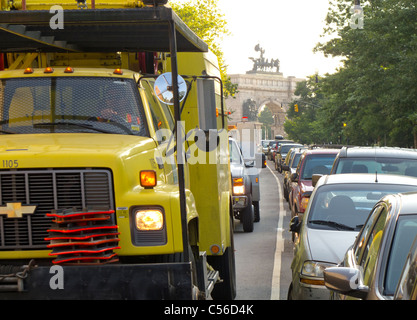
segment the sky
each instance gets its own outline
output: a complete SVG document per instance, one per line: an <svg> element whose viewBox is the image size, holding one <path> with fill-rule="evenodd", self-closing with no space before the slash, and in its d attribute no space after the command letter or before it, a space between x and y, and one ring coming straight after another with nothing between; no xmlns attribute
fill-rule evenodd
<svg viewBox="0 0 417 320"><path fill-rule="evenodd" d="M231 36L227 36L221 41L227 67L227 74L243 74L252 69L253 63L248 57L258 58L260 53L253 50L258 43L265 50L264 57L269 60L272 58L280 60L280 71L285 77L292 76L302 78L317 73L321 75L334 72L339 64L338 59L326 58L320 53L313 53L313 49L317 43L321 41L320 37L323 33L324 21L329 5L329 0L218 0L218 7L225 16Z"/></svg>

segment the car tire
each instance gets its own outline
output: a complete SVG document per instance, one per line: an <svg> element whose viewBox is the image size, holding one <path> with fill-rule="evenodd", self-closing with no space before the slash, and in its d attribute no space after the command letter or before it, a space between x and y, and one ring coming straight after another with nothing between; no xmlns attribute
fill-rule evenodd
<svg viewBox="0 0 417 320"><path fill-rule="evenodd" d="M285 186L284 184L283 189L283 194L286 201L289 202L289 195L288 190Z"/></svg>
<svg viewBox="0 0 417 320"><path fill-rule="evenodd" d="M292 296L293 286L292 281L289 287L287 296L287 300L293 300Z"/></svg>

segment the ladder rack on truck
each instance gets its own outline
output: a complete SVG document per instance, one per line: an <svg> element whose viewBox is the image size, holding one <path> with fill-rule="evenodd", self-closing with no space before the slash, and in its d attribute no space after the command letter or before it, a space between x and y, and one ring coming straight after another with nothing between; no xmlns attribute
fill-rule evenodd
<svg viewBox="0 0 417 320"><path fill-rule="evenodd" d="M51 290L53 273L49 262L39 250L32 253L41 257L32 259L30 250L20 252L18 243L13 253L8 253L5 242L0 240L0 298L21 299L80 299L180 299L207 298L216 284L220 284L218 298L235 298L235 280L231 208L229 204L230 175L218 174L218 179L226 177L226 190L215 196L226 208L226 216L219 212L216 219L221 226L217 226L212 217L203 217L195 209L199 204L193 204L194 196L186 186L190 174L182 161L177 161L173 170L177 189L163 186L158 190L159 196L168 189L171 195L163 195L172 208L172 213L159 209L163 214L166 242L176 249L172 255L165 254L167 249L160 245L154 254L151 249L153 241L149 242L144 249L146 257L164 253L161 257L181 257L158 263L136 263L135 247L128 243L130 250L124 260L135 263L62 265L66 283L65 290ZM70 61L78 54L78 59L93 57L97 53L112 53L129 54L143 52L164 52L169 59L169 70L172 74L173 113L176 123L182 121L178 87L178 52L204 53L208 51L207 45L191 31L169 6L149 6L140 8L106 9L84 9L64 10L63 28L52 28L50 23L54 14L47 10L0 10L0 107L3 114L2 79L13 78L13 69L26 69L36 62L38 68L49 67L45 54L60 55L60 59ZM142 183L119 197L115 181L114 186L115 201L110 201L112 208L104 214L114 214L118 220L133 217L141 199L158 199L157 194L150 193L159 186L143 187ZM19 261L27 261L21 268L27 275L24 279L17 277L7 277L7 281L17 282L15 289L9 290L2 277L4 261L13 263L13 270L18 270ZM198 240L199 234L210 234L210 223L223 240L210 246L212 257L207 257L205 251L193 255L194 247L198 249L198 244L208 247L204 240ZM137 241L134 235L126 235L126 229L135 234L135 226L119 226L121 252L123 256L123 243ZM64 126L63 122L34 123L45 119L33 112L32 123L39 128L54 127L50 132L55 135L55 127ZM42 168L40 164L20 166L24 161L19 159L14 161L29 181L33 172ZM129 151L131 158L140 156L140 148L151 143L141 140ZM66 157L56 172L72 171ZM165 170L172 169L149 160L158 173L155 178ZM32 71L27 75L32 79L47 77L46 72ZM64 216L66 208L56 208L47 216ZM110 178L118 179L118 171L122 166L108 169ZM131 201L138 201L138 205L130 207L118 204L125 198ZM14 172L3 166L0 174L11 175L14 180ZM82 126L73 122L65 125L65 130L76 125L80 131ZM0 124L12 128L10 123L0 116ZM68 143L61 135L52 143ZM52 156L61 157L60 148L54 148ZM175 209L178 205L180 221L175 221ZM90 167L86 169L80 169L82 176L89 174ZM179 130L175 130L175 141L180 141ZM0 222L9 218L0 212ZM122 67L128 69L130 65L123 60ZM77 159L81 168L86 159ZM137 173L124 173L127 179ZM172 180L172 176L168 175L161 180ZM139 190L145 195L131 195ZM194 166L192 173L201 170ZM135 81L141 81L140 75L135 77ZM205 223L205 227L198 227L198 223ZM20 150L16 141L14 150ZM22 200L21 207L29 205ZM83 214L91 219L92 213ZM207 267L207 260L214 267ZM0 202L1 207L9 204ZM83 126L88 129L92 126ZM173 241L170 236L176 237Z"/></svg>

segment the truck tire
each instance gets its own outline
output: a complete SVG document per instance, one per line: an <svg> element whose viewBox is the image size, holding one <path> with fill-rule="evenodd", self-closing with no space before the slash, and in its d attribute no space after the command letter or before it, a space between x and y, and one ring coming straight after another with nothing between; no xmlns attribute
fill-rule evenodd
<svg viewBox="0 0 417 320"><path fill-rule="evenodd" d="M234 300L236 296L236 282L235 259L235 255L233 235L233 219L231 215L230 220L231 246L226 248L225 253L221 256L208 256L207 258L209 263L214 269L219 271L220 277L223 281L220 283L216 284L210 296L215 300Z"/></svg>
<svg viewBox="0 0 417 320"><path fill-rule="evenodd" d="M253 202L254 210L254 222L259 222L260 220L260 214L259 201L255 201Z"/></svg>
<svg viewBox="0 0 417 320"><path fill-rule="evenodd" d="M251 195L248 200L249 205L244 209L242 210L241 215L241 220L243 224L243 228L244 232L253 232L254 226L254 211L251 199Z"/></svg>

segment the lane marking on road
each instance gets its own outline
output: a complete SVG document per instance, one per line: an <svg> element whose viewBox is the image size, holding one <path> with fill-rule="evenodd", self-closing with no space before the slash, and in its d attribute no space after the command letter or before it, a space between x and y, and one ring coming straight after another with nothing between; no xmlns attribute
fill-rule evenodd
<svg viewBox="0 0 417 320"><path fill-rule="evenodd" d="M282 195L281 185L279 180L275 173L273 172L269 166L267 166L273 175L278 185L279 213L276 242L276 246L274 258L274 265L272 279L271 296L270 300L280 300L280 285L281 263L281 255L284 250L283 226L283 222L285 213L283 204Z"/></svg>

